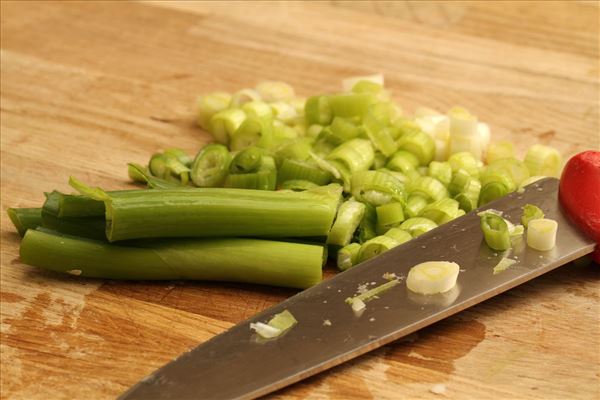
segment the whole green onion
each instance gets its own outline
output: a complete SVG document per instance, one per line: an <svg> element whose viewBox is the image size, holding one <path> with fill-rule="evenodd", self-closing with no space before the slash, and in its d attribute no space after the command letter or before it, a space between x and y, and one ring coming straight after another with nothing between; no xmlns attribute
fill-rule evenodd
<svg viewBox="0 0 600 400"><path fill-rule="evenodd" d="M337 185L331 185L301 192L279 192L243 189L201 188L129 191L128 197L113 196L99 189L90 188L72 178L70 182L74 188L94 199L104 201L106 209L106 236L111 241L139 238L162 237L228 237L235 236L258 237L326 237L334 220L341 194L341 188Z"/></svg>

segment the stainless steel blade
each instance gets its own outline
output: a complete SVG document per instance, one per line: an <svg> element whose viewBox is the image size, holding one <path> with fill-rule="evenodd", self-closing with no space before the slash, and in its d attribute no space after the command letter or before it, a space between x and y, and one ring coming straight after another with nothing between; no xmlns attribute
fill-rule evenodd
<svg viewBox="0 0 600 400"><path fill-rule="evenodd" d="M547 252L539 252L527 247L523 238L509 256L518 262L502 273L494 274L493 268L503 256L489 249L483 241L478 215L472 212L318 285L302 292L217 336L171 362L141 381L120 397L124 400L145 399L248 399L264 395L365 353L514 287L592 251L595 244L578 231L561 212L557 199L558 179L546 179L528 186L524 193L515 193L482 207L502 210L509 220L518 223L522 212L521 207L528 203L538 205L548 217L557 220L559 225L556 248ZM430 260L456 261L461 267L456 288L445 294L430 296L418 296L407 290L403 282L369 302L362 315L356 315L344 300L356 293L358 285L373 282L378 285L384 282L383 274L391 272L404 278L413 265ZM285 309L289 309L298 321L297 325L281 337L268 341L260 340L249 328L250 322L264 321ZM323 325L329 319L331 326Z"/></svg>

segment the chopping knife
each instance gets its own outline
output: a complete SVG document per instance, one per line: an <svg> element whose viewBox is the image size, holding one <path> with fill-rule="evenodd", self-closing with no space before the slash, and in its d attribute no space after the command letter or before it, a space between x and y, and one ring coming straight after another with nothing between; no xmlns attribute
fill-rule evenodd
<svg viewBox="0 0 600 400"><path fill-rule="evenodd" d="M119 397L123 400L183 399L253 399L294 383L393 341L521 284L593 251L595 243L571 224L558 205L558 179L548 178L528 185L522 193L515 192L437 228L298 294L228 330L175 359L138 383ZM543 253L526 246L525 237L516 242L509 256L517 262L499 274L494 268L505 255L488 248L484 241L477 212L487 209L499 209L510 222L520 221L523 206L528 203L539 206L549 218L556 220L559 225L555 248ZM409 292L403 280L412 266L426 261L450 261L458 263L461 268L456 286L447 293L424 296ZM299 322L277 339L263 340L249 328L251 322L267 322L274 315L288 309ZM359 286L375 287L385 282L384 273L399 276L402 282L368 302L362 313L355 313L344 300L356 294Z"/></svg>

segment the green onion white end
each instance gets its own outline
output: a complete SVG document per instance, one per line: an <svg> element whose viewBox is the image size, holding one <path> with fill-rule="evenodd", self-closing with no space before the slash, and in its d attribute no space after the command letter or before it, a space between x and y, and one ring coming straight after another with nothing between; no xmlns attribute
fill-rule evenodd
<svg viewBox="0 0 600 400"><path fill-rule="evenodd" d="M416 265L410 269L406 282L408 289L416 293L427 295L447 292L455 286L459 272L459 265L453 262L439 261L430 261Z"/></svg>

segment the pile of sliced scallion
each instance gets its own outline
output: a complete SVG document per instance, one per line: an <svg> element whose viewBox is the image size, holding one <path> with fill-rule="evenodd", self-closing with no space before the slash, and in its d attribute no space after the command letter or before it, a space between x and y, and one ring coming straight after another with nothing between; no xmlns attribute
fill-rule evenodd
<svg viewBox="0 0 600 400"><path fill-rule="evenodd" d="M290 85L282 82L263 82L253 89L244 89L235 93L214 92L198 99L198 125L212 134L215 142L202 147L194 158L179 149L168 149L151 157L147 166L129 164L129 177L148 186L145 190L103 191L71 178L71 184L80 194L47 193L43 208L9 209L8 213L22 237L21 260L30 265L83 276L120 279L191 279L236 281L304 288L321 281L321 268L329 253L341 271L373 257L545 176L558 176L562 162L558 151L544 145L531 146L523 160L517 159L511 142L490 143L490 128L464 109L456 107L444 114L428 109L419 109L412 116L403 112L384 87L382 75L346 79L341 93L298 98ZM503 222L489 214L483 223L490 231ZM505 247L508 239L497 235L495 247Z"/></svg>

